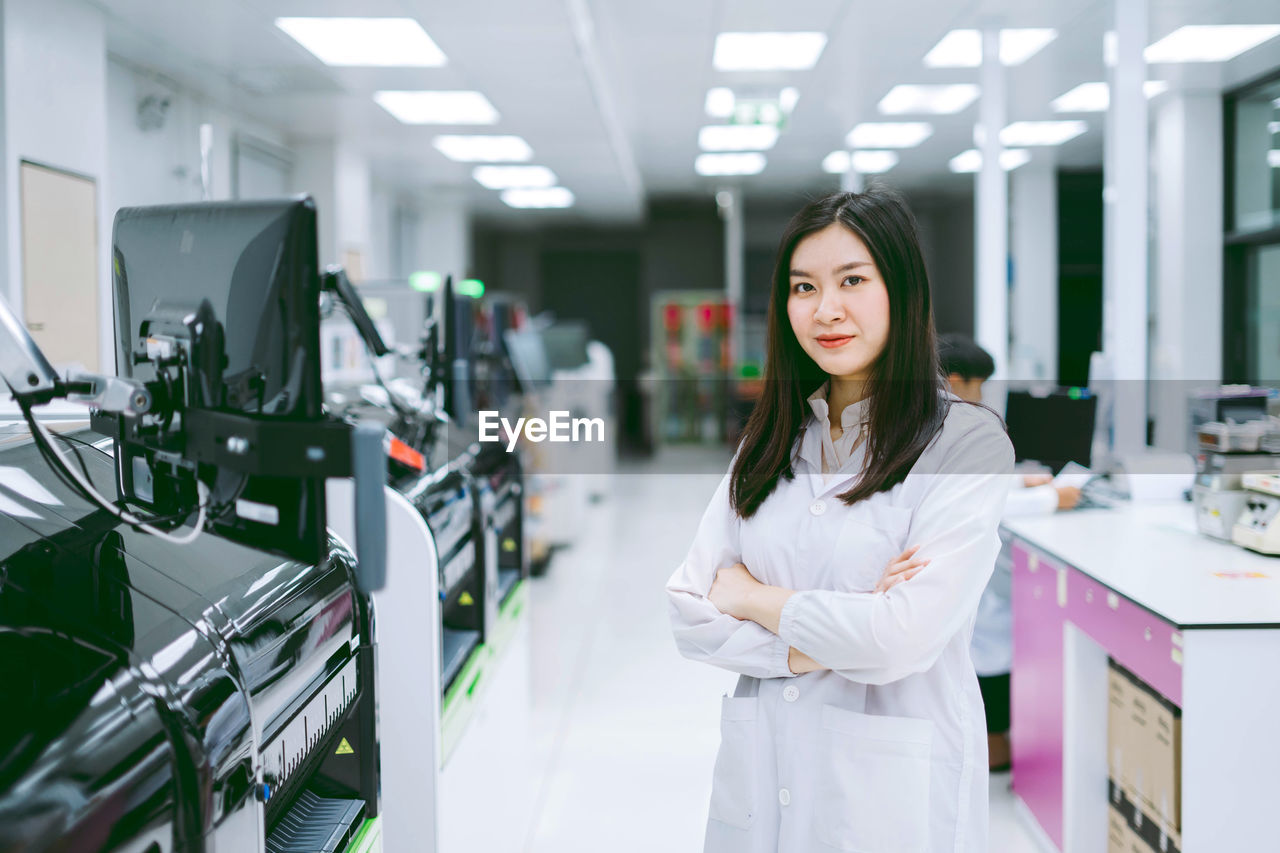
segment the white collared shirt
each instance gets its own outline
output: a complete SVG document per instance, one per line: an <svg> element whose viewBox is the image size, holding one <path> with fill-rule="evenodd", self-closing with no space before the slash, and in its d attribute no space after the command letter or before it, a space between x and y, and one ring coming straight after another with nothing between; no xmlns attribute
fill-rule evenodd
<svg viewBox="0 0 1280 853"><path fill-rule="evenodd" d="M869 421L870 399L866 398L848 405L841 414L842 435L837 439L832 441L828 398L830 385L827 381L807 399L813 415L813 421L808 428L817 430L821 437L821 470L824 482L829 482L832 475L844 471L851 461L861 466L862 454L854 461L853 454L863 446L862 438Z"/></svg>
<svg viewBox="0 0 1280 853"><path fill-rule="evenodd" d="M968 651L974 615L1000 546L997 530L1012 473L1013 448L994 414L951 398L945 424L900 484L850 506L838 498L860 473L862 452L857 448L829 480L822 472L824 443L815 412L793 448L793 478L780 477L774 490L750 519L740 519L729 503L729 474L722 480L699 526L688 555L667 583L670 618L678 649L684 656L741 674L735 694L722 700L721 745L714 773L705 848L708 853L809 853L844 850L893 851L897 853L987 853L987 764L984 707ZM707 598L717 570L741 561L761 582L795 591L782 610L778 634L722 613ZM883 594L873 590L887 563L911 545L921 545L918 557L931 561L918 575ZM831 669L795 676L787 664L791 646Z"/></svg>

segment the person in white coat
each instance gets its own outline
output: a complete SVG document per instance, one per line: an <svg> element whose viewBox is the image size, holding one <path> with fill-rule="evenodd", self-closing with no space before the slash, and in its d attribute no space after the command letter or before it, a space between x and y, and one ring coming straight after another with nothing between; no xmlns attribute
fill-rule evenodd
<svg viewBox="0 0 1280 853"><path fill-rule="evenodd" d="M1011 770L1011 747L1009 733L1011 726L1012 614L1011 594L1012 557L1005 545L998 556L993 574L980 600L970 650L983 698L988 737L989 768L993 773ZM995 364L990 354L971 339L956 333L939 338L939 359L952 391L962 399L976 403L982 400L982 387L994 372ZM1080 500L1080 489L1069 485L1056 486L1049 475L1031 474L1013 479L1004 514L1005 518L1048 514L1074 508Z"/></svg>
<svg viewBox="0 0 1280 853"><path fill-rule="evenodd" d="M765 385L731 466L711 500L686 558L668 581L669 611L678 649L687 657L741 674L733 695L722 699L721 744L715 766L704 848L711 853L812 853L829 850L874 853L987 853L987 756L982 701L968 649L974 614L999 547L997 530L1013 462L1012 448L996 415L949 395L938 367L929 289L913 216L896 194L874 189L828 196L801 209L783 234L771 296Z"/></svg>

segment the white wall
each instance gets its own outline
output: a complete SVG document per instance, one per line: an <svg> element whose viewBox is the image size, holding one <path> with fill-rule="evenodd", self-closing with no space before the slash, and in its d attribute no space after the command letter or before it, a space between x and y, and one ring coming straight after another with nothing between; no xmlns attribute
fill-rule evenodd
<svg viewBox="0 0 1280 853"><path fill-rule="evenodd" d="M3 5L3 190L6 202L3 208L2 248L7 275L6 296L20 316L22 311L22 275L19 164L23 159L86 176L96 182L100 221L105 221L110 190L106 144L106 58L104 21L101 12L76 0L6 0ZM109 238L106 231L99 230L100 281L100 358L103 365L113 364L108 268Z"/></svg>
<svg viewBox="0 0 1280 853"><path fill-rule="evenodd" d="M470 246L470 220L464 190L441 188L428 193L422 193L403 200L400 218L400 264L404 275L421 270L428 270L454 276L455 280L469 275L471 271Z"/></svg>

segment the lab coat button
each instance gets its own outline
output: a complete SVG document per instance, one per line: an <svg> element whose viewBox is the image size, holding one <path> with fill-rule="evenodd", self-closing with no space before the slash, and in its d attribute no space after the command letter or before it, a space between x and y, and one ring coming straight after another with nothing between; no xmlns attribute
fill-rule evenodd
<svg viewBox="0 0 1280 853"><path fill-rule="evenodd" d="M783 689L782 694L785 701L790 702L795 702L799 696L799 691L797 687L793 685L788 685Z"/></svg>
<svg viewBox="0 0 1280 853"><path fill-rule="evenodd" d="M789 805L791 801L791 796L789 790L785 788L781 788L778 795L780 804L785 807Z"/></svg>
<svg viewBox="0 0 1280 853"><path fill-rule="evenodd" d="M811 514L815 516L820 516L824 514L827 508L825 502L821 501L815 501L810 507Z"/></svg>

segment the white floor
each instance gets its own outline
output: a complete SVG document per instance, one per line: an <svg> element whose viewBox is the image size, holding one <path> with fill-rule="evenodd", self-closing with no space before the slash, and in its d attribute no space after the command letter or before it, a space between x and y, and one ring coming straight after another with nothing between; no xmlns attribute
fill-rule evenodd
<svg viewBox="0 0 1280 853"><path fill-rule="evenodd" d="M701 849L712 767L718 743L718 699L736 676L682 659L676 652L668 627L663 584L685 553L701 515L728 462L728 454L682 449L666 452L654 463L623 468L614 479L611 497L586 509L577 543L554 556L548 574L532 582L534 752L541 779L525 853L654 853L695 853ZM1042 853L1016 813L1007 775L992 778L990 849L1002 853Z"/></svg>

